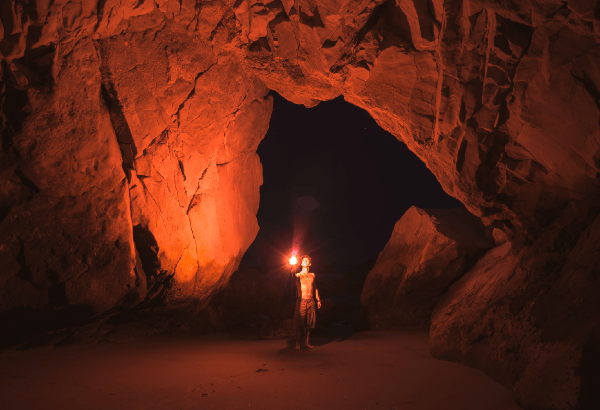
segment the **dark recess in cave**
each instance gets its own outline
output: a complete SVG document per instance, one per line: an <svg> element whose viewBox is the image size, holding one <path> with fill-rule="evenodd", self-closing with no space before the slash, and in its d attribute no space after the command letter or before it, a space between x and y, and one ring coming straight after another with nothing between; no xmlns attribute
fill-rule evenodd
<svg viewBox="0 0 600 410"><path fill-rule="evenodd" d="M395 223L407 209L414 205L425 208L449 209L463 205L459 201L445 193L437 180L421 160L391 134L379 127L367 112L347 102L341 97L322 103L311 109L289 102L272 90L275 101L269 129L257 151L263 165L264 180L257 217L260 229L256 239L244 256L242 263L251 266L276 266L284 263L283 256L292 246L295 220L308 225L301 252L312 254L315 267L356 264L376 258L389 239ZM314 197L321 206L307 214L297 215L297 199L304 196Z"/></svg>

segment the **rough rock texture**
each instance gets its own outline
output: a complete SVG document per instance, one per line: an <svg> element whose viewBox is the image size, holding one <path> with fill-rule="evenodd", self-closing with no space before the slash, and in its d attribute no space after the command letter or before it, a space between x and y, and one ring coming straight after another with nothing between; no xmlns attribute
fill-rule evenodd
<svg viewBox="0 0 600 410"><path fill-rule="evenodd" d="M442 1L382 1L338 3L300 1L242 4L235 12L242 26L241 40L246 42L245 61L267 84L290 100L309 105L342 94L350 102L366 109L380 124L406 143L434 172L446 190L462 201L475 214L482 217L499 243L525 229L533 235L560 213L569 201L583 199L598 187L600 148L598 93L600 86L597 67L599 62L595 17L591 3L548 1L542 2Z"/></svg>
<svg viewBox="0 0 600 410"><path fill-rule="evenodd" d="M46 329L67 326L108 311L115 313L161 296L160 310L178 312L174 319L150 325L163 331L176 326L207 303L211 294L225 285L259 229L255 218L263 172L255 149L266 132L272 106L266 86L208 38L214 25L201 31L187 29L195 7L187 15L177 2L178 17L169 11L174 4L140 4L76 2L2 2L2 89L3 105L1 205L0 262L3 267L0 285L1 322L8 327L7 338Z"/></svg>
<svg viewBox="0 0 600 410"><path fill-rule="evenodd" d="M224 0L8 0L0 2L1 104L0 247L0 323L9 335L72 325L101 314L111 315L129 310L179 312L167 328L178 327L183 319L206 304L213 293L225 284L255 233L261 169L254 150L267 127L271 101L264 97L270 87L294 102L310 105L338 95L363 108L418 155L436 175L443 187L483 221L497 245L510 241L515 268L508 266L481 291L467 285L460 292L477 295L477 304L441 305L436 317L449 316L444 325L450 332L433 332L448 342L438 355L465 361L467 346L455 337L468 317L502 324L503 334L487 329L477 341L477 366L492 372L485 363L494 363L509 387L519 380L519 395L527 408L583 408L591 401L588 386L598 381L598 366L589 366L600 325L582 306L597 306L598 285L592 225L600 210L592 198L598 192L600 163L600 20L597 1L519 0L369 0L340 3L330 0L235 1ZM569 343L573 369L550 365L542 369L523 365L528 358L516 358L517 366L501 357L518 355L502 340L514 340L521 352L542 352L544 344ZM500 306L517 306L555 309L562 302L561 315L505 314ZM558 389L551 404L533 390L552 389L569 375L573 388ZM507 290L520 280L522 295ZM548 263L534 263L545 254Z"/></svg>
<svg viewBox="0 0 600 410"><path fill-rule="evenodd" d="M525 409L597 408L600 403L598 388L600 384L600 317L599 278L600 217L588 217L592 208L589 203L568 209L540 238L528 246L506 243L489 251L460 281L453 285L437 306L432 317L430 340L430 350L435 357L459 361L482 370L495 379L514 390L516 398Z"/></svg>
<svg viewBox="0 0 600 410"><path fill-rule="evenodd" d="M597 1L462 1L432 2L395 0L383 2L351 2L340 7L328 2L242 3L237 13L246 47L243 57L268 86L293 101L312 105L321 99L343 94L346 99L364 108L383 126L407 144L430 168L447 191L459 199L488 226L488 235L500 245L508 240L532 258L540 256L541 249L532 247L533 243L560 236L542 252L552 261L537 267L537 275L523 274L523 281L536 290L516 296L496 281L478 297L488 323L503 322L503 334L492 331L481 332L477 346L481 360L470 363L491 373L494 365L511 377L500 379L512 388L518 379L523 387L518 396L526 408L586 408L595 404L590 388L555 387L570 374L573 385L588 386L598 385L597 354L598 319L580 306L587 304L598 309L593 295L600 292L594 269L599 255L590 250L581 266L589 265L585 275L564 268L569 250L580 240L586 242L584 227L598 215L598 207L590 198L598 192L600 163L598 24ZM559 344L573 338L571 371L560 366L528 367L522 365L531 357L520 357L500 341L510 339L524 351L542 351L545 345L528 336L524 329L537 332L564 327L572 330L571 335L550 331L542 343ZM498 304L540 303L542 297L555 306L562 302L563 315L579 318L570 326L557 315L545 315L541 322L524 315L505 315L495 309ZM579 296L568 295L578 303L568 303L550 291L559 276L561 281L578 281L587 290ZM468 303L448 307L450 316L445 325L457 332L463 317L481 318ZM457 350L460 339L444 333L438 342ZM579 224L562 220L566 214L581 212L586 221ZM541 397L544 390L562 396L561 400ZM468 362L463 355L440 355L444 357ZM505 357L513 357L521 366L510 366ZM556 222L563 228L560 234L553 233ZM466 287L461 290L467 294L474 289Z"/></svg>
<svg viewBox="0 0 600 410"><path fill-rule="evenodd" d="M398 329L413 326L429 324L431 314L436 304L449 287L472 267L485 250L494 245L485 237L483 224L463 207L449 210L436 210L411 207L396 224L391 237L366 279L361 296L361 309L371 329L377 330Z"/></svg>
<svg viewBox="0 0 600 410"><path fill-rule="evenodd" d="M129 188L122 168L119 146L111 125L110 117L101 97L99 64L92 41L81 41L64 50L50 50L51 56L41 56L46 61L59 58L61 68L53 83L21 90L16 84L4 83L4 119L2 163L2 217L0 265L0 308L9 324L5 337L10 337L13 326L29 326L38 328L56 319L59 325L66 325L115 306L144 279L135 268L135 249L130 221ZM10 72L4 63L2 75L7 76ZM37 311L48 307L53 307L47 311ZM74 93L81 97L75 101Z"/></svg>

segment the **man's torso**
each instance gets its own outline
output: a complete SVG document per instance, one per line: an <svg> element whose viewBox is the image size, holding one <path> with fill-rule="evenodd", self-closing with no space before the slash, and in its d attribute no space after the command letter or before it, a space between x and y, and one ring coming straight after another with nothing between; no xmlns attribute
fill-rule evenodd
<svg viewBox="0 0 600 410"><path fill-rule="evenodd" d="M302 299L312 299L313 297L314 277L314 273L310 272L306 274L300 274L299 279L299 287L301 294Z"/></svg>

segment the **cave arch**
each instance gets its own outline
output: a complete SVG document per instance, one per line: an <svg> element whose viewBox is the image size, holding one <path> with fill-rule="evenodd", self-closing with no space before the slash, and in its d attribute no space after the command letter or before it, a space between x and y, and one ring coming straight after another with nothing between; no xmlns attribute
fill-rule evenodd
<svg viewBox="0 0 600 410"><path fill-rule="evenodd" d="M275 92L271 92L274 102L268 132L256 150L263 165L263 181L260 204L257 214L260 229L255 240L244 256L243 264L264 267L275 267L282 264L282 253L286 255L292 243L313 256L314 266L359 264L376 258L390 237L396 222L411 206L445 209L462 206L460 202L445 193L431 172L405 145L383 129L363 110L346 102L341 96L311 108L289 102ZM306 197L313 198L313 203L303 207L299 200Z"/></svg>

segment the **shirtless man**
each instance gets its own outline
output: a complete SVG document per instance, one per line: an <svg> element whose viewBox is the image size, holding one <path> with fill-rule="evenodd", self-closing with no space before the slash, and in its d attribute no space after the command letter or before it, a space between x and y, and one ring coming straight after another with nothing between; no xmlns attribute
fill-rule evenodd
<svg viewBox="0 0 600 410"><path fill-rule="evenodd" d="M296 329L296 349L301 349L301 344L302 332L304 332L304 343L307 348L314 348L309 343L310 331L315 328L316 317L315 300L316 297L317 307L321 308L321 303L318 291L316 288L314 280L315 276L313 272L308 272L311 265L311 260L310 256L306 255L301 258L302 271L295 273L296 279L297 297L294 322Z"/></svg>

